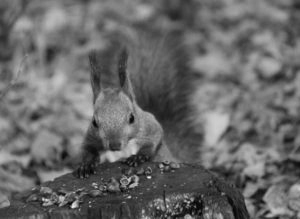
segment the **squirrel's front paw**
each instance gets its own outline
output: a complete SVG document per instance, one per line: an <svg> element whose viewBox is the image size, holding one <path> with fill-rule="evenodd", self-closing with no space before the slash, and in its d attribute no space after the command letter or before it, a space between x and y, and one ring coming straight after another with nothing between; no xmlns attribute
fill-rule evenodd
<svg viewBox="0 0 300 219"><path fill-rule="evenodd" d="M74 173L76 177L81 178L88 178L91 174L95 174L96 173L95 169L96 171L96 163L94 162L90 162L86 163L82 163L77 169Z"/></svg>
<svg viewBox="0 0 300 219"><path fill-rule="evenodd" d="M150 157L146 155L140 154L136 155L133 155L128 158L125 160L125 164L127 164L127 165L132 167L136 167L141 164L150 160Z"/></svg>

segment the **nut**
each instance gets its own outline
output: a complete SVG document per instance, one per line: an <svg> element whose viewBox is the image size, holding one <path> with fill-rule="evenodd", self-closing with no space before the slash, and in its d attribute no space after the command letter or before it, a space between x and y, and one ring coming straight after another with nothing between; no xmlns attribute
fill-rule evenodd
<svg viewBox="0 0 300 219"><path fill-rule="evenodd" d="M175 162L171 162L170 165L171 169L179 169L180 168L180 164Z"/></svg>
<svg viewBox="0 0 300 219"><path fill-rule="evenodd" d="M138 183L139 181L139 177L137 175L133 175L129 178L130 180L130 182L134 183Z"/></svg>

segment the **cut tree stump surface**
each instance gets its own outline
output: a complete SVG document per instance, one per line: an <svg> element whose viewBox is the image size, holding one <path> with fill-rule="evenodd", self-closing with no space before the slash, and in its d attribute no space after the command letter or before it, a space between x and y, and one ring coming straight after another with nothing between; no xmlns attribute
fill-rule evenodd
<svg viewBox="0 0 300 219"><path fill-rule="evenodd" d="M150 166L153 171L150 178L143 175L140 176L139 186L124 192L119 191L114 193L110 192L106 192L97 197L92 197L88 194L81 197L81 201L78 208L71 209L70 204L60 207L56 204L49 206L42 206L42 201L27 201L28 197L36 191L41 191L37 188L17 195L11 200L11 205L0 210L0 218L37 218L41 219L48 218L142 218L188 218L221 219L245 219L249 218L247 210L245 206L244 199L239 190L200 166L195 164L181 164L179 169L162 172L157 163L146 163L140 166L146 168ZM106 182L112 177L119 180L123 174L124 168L129 168L124 164L118 162L99 165L96 174L86 179L79 179L75 177L70 173L57 178L53 181L47 182L41 186L52 189L55 192L60 190L73 191L87 191L95 190L95 185ZM141 167L137 167L132 170L137 170Z"/></svg>

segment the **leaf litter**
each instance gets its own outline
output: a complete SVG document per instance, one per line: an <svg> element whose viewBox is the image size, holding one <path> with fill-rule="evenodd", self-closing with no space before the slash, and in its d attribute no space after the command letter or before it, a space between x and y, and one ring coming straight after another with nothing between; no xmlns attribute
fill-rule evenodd
<svg viewBox="0 0 300 219"><path fill-rule="evenodd" d="M180 26L185 34L194 56L191 61L191 67L203 80L196 93L191 99L200 116L194 120L199 126L199 131L205 130L206 146L201 147L203 164L234 181L244 192L252 218L278 217L287 218L300 217L298 211L299 201L298 194L300 147L299 119L300 105L300 82L299 59L300 55L299 4L296 0L275 1L259 0L248 1L228 0L204 1L191 0L182 2L190 9L185 11L183 5L171 10L165 3L138 1L128 4L117 1L91 1L86 5L72 1L55 1L46 4L33 0L15 22L10 35L11 43L7 43L0 53L0 88L2 92L13 80L14 84L5 95L0 107L0 155L1 159L0 174L0 198L7 204L5 197L13 191L22 191L31 187L45 177L49 169L49 175L54 177L53 170L63 174L65 166L72 167L92 112L91 99L91 92L89 88L87 54L90 48L100 47L104 45L103 35L124 23L146 22L150 20L166 27L171 23ZM16 83L11 76L25 54L29 55ZM58 201L55 194L52 198L46 196L47 204ZM6 13L14 10L15 4L7 4ZM171 171L169 167L161 164L162 171ZM284 196L286 201L282 206L278 207ZM140 170L138 176L143 175L146 170ZM80 201L76 201L72 207L77 207ZM50 156L45 156L45 151L50 151ZM84 10L88 10L87 16L83 16ZM41 136L48 136L41 142ZM56 22L59 17L64 22ZM10 57L10 62L3 57ZM17 182L25 182L22 186ZM96 195L100 192L92 192Z"/></svg>

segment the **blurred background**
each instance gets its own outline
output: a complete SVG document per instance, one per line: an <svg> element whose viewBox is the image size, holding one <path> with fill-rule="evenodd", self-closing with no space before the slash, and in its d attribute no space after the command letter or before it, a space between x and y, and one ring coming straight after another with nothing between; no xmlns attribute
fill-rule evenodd
<svg viewBox="0 0 300 219"><path fill-rule="evenodd" d="M105 46L104 35L125 26L129 28L134 24L157 25L166 30L178 29L184 32L184 42L190 49L191 56L190 67L203 79L191 98L199 113L198 124L204 135L204 142L199 143L203 156L201 161L205 167L212 169L226 177L240 187L246 199L247 206L252 218L300 218L300 148L300 2L296 0L166 0L159 1L143 0L57 0L50 1L27 0L0 0L0 207L6 206L12 194L23 191L43 182L72 171L78 160L78 152L92 113L92 96L89 80L88 51Z"/></svg>

